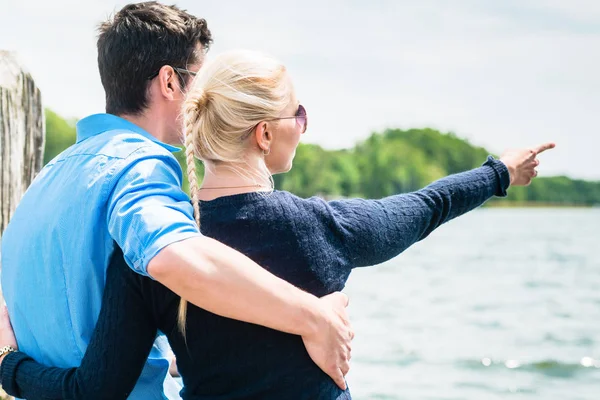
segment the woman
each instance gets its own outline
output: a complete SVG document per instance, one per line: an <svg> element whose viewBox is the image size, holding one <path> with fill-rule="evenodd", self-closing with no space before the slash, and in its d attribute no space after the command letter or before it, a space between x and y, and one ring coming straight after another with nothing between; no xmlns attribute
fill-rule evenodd
<svg viewBox="0 0 600 400"><path fill-rule="evenodd" d="M445 178L415 193L393 196L380 200L346 200L327 202L319 198L301 199L284 191L273 191L271 175L288 171L301 136L307 129L306 109L296 99L292 83L284 67L276 61L252 52L230 52L219 56L200 71L188 93L183 113L188 173L196 220L204 233L244 253L276 275L318 296L341 290L353 268L378 264L394 257L447 221L477 207L494 195L504 196L509 185L527 185L535 175L536 155L554 145L507 153L498 161L490 157L481 168ZM134 273L126 266L120 251L116 251L109 267L102 309L97 326L80 368L65 369L44 367L20 352L10 352L1 363L2 384L10 394L31 399L86 398L126 398L140 373L157 331L165 332L177 357L178 367L184 383L182 398L186 399L349 399L350 393L341 389L310 360L300 337L217 316L186 303L158 283ZM201 187L196 183L194 155L205 163L206 171Z"/></svg>

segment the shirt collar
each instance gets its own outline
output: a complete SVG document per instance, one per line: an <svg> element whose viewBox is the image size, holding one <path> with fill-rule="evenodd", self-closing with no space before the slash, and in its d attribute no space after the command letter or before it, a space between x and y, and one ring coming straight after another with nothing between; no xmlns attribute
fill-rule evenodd
<svg viewBox="0 0 600 400"><path fill-rule="evenodd" d="M110 114L94 114L78 121L76 126L77 130L77 141L78 143L88 138L107 131L116 130L126 130L134 132L147 138L158 144L171 152L176 152L180 151L180 148L165 143L160 141L156 138L140 127L120 117Z"/></svg>

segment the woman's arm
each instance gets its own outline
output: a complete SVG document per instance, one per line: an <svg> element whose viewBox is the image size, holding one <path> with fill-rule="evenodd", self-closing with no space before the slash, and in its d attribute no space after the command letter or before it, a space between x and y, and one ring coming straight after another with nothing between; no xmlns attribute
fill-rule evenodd
<svg viewBox="0 0 600 400"><path fill-rule="evenodd" d="M333 254L337 262L331 263L335 271L320 271L328 280L335 279L341 274L346 278L352 268L378 264L396 256L413 244L427 237L431 232L444 223L478 207L493 196L505 196L509 185L528 185L537 174L535 169L539 164L536 156L543 151L553 148L554 144L549 143L533 149L525 149L506 152L499 161L491 157L479 168L443 178L416 192L392 196L379 200L369 200L357 199L326 202L318 198L313 198L303 202L304 212L317 217L307 225L306 232L299 232L300 239L327 246L327 254Z"/></svg>
<svg viewBox="0 0 600 400"><path fill-rule="evenodd" d="M133 388L143 368L157 334L156 322L146 304L152 304L148 299L144 300L134 272L125 264L121 251L117 248L107 271L107 278L100 315L95 329L81 364L78 368L60 368L44 366L21 352L10 353L2 360L0 375L3 387L8 394L21 398L50 400L55 399L126 399Z"/></svg>
<svg viewBox="0 0 600 400"><path fill-rule="evenodd" d="M364 200L360 199L333 201L323 205L330 218L336 222L330 226L335 227L336 233L352 268L378 264L396 256L415 243L425 238L436 228L452 219L478 207L493 196L505 196L510 181L509 172L502 162L489 158L482 167L466 172L449 176L439 180L416 192L391 196L380 200Z"/></svg>

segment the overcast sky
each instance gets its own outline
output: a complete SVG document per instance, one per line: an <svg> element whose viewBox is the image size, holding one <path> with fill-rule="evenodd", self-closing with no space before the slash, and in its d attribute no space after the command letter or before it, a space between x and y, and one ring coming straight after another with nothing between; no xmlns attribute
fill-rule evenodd
<svg viewBox="0 0 600 400"><path fill-rule="evenodd" d="M247 1L180 1L175 3L207 20L215 41L209 56L231 49L246 48L264 51L282 60L292 73L300 99L308 110L310 122L304 141L318 143L328 148L350 147L374 131L390 127L430 127L453 132L498 153L507 147L528 146L549 140L556 141L559 147L542 158L541 175L567 174L574 177L600 179L599 153L600 143L600 0L527 0L311 1L291 2L259 0ZM104 110L104 97L96 65L96 25L128 2L100 0L72 0L24 1L0 0L0 49L16 50L41 89L46 106L67 117L81 117Z"/></svg>

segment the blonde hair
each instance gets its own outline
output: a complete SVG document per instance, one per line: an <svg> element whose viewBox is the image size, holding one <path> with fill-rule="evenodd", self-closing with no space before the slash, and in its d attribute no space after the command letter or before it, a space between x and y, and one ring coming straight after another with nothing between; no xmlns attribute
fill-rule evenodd
<svg viewBox="0 0 600 400"><path fill-rule="evenodd" d="M231 51L219 55L202 67L192 84L184 102L183 113L187 173L196 224L200 227L200 215L195 161L194 156L205 162L206 169L213 164L222 164L239 174L248 177L253 175L257 182L266 177L272 182L271 175L263 159L259 172L249 167L246 161L249 139L257 125L262 121L278 117L290 103L293 92L293 88L284 66L275 59L254 51ZM187 302L181 298L179 309L178 324L185 337Z"/></svg>

